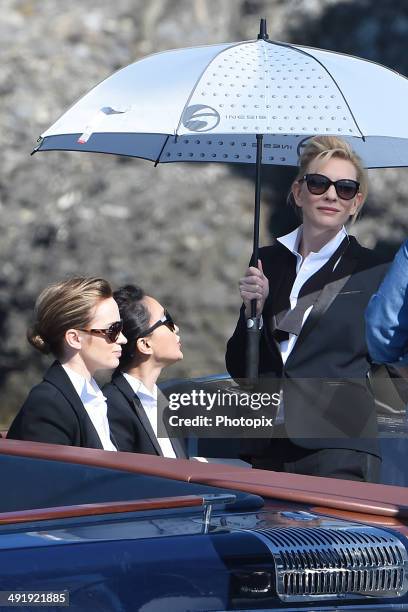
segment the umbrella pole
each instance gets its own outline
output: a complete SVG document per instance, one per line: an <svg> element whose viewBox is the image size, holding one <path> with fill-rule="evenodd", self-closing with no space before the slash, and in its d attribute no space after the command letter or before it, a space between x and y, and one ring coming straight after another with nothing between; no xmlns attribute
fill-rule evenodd
<svg viewBox="0 0 408 612"><path fill-rule="evenodd" d="M256 300L251 300L251 316L247 320L247 340L246 363L246 376L247 382L251 385L255 384L258 379L259 356L260 320L256 315ZM253 239L253 251L251 261L252 266L257 267L258 263L259 239L260 213L261 180L262 158L262 152L263 134L256 134L257 144L256 167L255 194L254 224Z"/></svg>

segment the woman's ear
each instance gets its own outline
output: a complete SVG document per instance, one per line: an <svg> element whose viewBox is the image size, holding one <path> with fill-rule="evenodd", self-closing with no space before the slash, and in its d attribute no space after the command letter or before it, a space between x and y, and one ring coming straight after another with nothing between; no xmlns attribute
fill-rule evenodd
<svg viewBox="0 0 408 612"><path fill-rule="evenodd" d="M149 338L147 337L141 337L143 338L139 338L136 342L136 346L139 352L143 355L148 355L152 354L153 351L151 343Z"/></svg>
<svg viewBox="0 0 408 612"><path fill-rule="evenodd" d="M73 329L69 329L65 332L64 339L65 341L68 346L73 349L77 350L81 349L82 343L80 334L79 330Z"/></svg>
<svg viewBox="0 0 408 612"><path fill-rule="evenodd" d="M291 190L292 197L294 204L300 208L302 207L300 193L302 186L300 182L299 181L295 181L292 185Z"/></svg>
<svg viewBox="0 0 408 612"><path fill-rule="evenodd" d="M354 200L351 207L350 214L352 216L359 212L363 203L363 194L360 192L358 192L354 199Z"/></svg>

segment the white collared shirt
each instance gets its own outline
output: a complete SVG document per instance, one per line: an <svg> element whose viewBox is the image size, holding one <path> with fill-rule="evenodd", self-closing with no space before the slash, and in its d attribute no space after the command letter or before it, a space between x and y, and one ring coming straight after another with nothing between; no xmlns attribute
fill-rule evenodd
<svg viewBox="0 0 408 612"><path fill-rule="evenodd" d="M110 437L110 430L107 415L107 406L106 399L93 377L89 382L86 378L65 365L61 365L68 376L84 406L84 407L96 430L104 450L117 451Z"/></svg>
<svg viewBox="0 0 408 612"><path fill-rule="evenodd" d="M285 247L296 256L297 260L296 269L296 278L290 294L290 307L292 311L296 306L300 290L307 280L326 264L330 258L340 245L344 238L348 236L344 227L337 233L335 237L326 244L317 252L310 252L304 259L298 251L303 229L303 224L290 233L277 239ZM281 354L283 363L285 364L296 343L298 336L294 334L289 334L289 339L280 343ZM302 328L313 307L313 304L305 311L302 323ZM337 261L333 269L337 266Z"/></svg>
<svg viewBox="0 0 408 612"><path fill-rule="evenodd" d="M164 457L177 458L171 442L168 437L157 437L157 394L158 392L157 385L154 386L153 393L148 390L141 380L127 373L123 372L123 374L126 379L139 399L156 437Z"/></svg>

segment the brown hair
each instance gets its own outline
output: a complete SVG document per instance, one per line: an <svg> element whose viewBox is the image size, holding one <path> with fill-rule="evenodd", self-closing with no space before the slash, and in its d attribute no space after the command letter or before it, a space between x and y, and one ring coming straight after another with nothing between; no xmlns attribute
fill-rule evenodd
<svg viewBox="0 0 408 612"><path fill-rule="evenodd" d="M64 335L66 331L71 328L81 329L87 326L91 322L94 309L100 300L112 297L112 289L109 283L103 279L90 277L78 277L50 285L43 290L36 301L35 310L35 323L27 332L27 339L36 349L45 354L51 353L58 357L62 355Z"/></svg>
<svg viewBox="0 0 408 612"><path fill-rule="evenodd" d="M302 178L308 171L310 165L314 160L323 161L327 161L333 157L343 159L351 162L354 166L357 172L357 180L360 184L359 192L363 195L361 204L358 211L352 217L351 222L354 223L368 195L368 176L360 158L346 141L336 136L317 136L308 140L300 156L298 171L294 181L295 182ZM288 199L289 203L293 203L293 194L290 192Z"/></svg>

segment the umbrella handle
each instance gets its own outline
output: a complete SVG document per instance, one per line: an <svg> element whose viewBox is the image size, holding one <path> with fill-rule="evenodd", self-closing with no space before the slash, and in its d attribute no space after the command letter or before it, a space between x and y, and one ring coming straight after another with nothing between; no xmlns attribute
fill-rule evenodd
<svg viewBox="0 0 408 612"><path fill-rule="evenodd" d="M258 381L259 358L259 342L260 336L259 319L255 318L256 319L249 318L247 321L246 366L246 375L247 383L252 386Z"/></svg>
<svg viewBox="0 0 408 612"><path fill-rule="evenodd" d="M247 321L247 339L246 362L246 377L249 384L254 385L258 379L259 357L259 340L260 336L259 319L256 315L256 299L251 300L251 316ZM251 261L252 266L257 267L258 263L259 241L260 211L261 179L262 156L263 138L263 134L256 134L257 144L256 169L255 192L254 226L253 235L253 251Z"/></svg>

